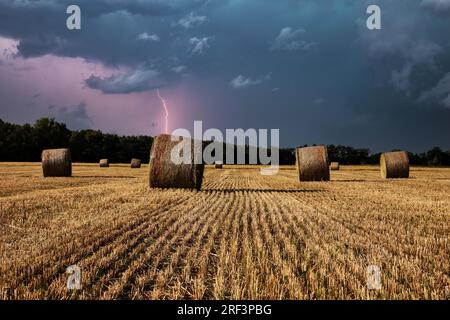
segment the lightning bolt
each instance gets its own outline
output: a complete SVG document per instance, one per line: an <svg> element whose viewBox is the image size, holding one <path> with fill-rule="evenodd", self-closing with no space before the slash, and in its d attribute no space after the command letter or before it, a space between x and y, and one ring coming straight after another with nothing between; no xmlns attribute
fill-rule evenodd
<svg viewBox="0 0 450 320"><path fill-rule="evenodd" d="M168 134L169 134L169 113L168 108L166 102L162 96L161 95L159 89L157 89L157 94L159 98L160 99L165 111L165 133Z"/></svg>

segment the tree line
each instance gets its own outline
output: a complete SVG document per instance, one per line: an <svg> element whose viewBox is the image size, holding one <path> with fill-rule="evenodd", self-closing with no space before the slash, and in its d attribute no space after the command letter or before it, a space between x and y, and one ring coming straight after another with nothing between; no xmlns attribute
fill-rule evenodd
<svg viewBox="0 0 450 320"><path fill-rule="evenodd" d="M329 160L331 162L338 162L344 165L350 165L379 164L381 153L371 153L369 149L361 149L339 145L328 145L327 148ZM436 147L426 152L417 154L415 153L408 152L411 165L426 166L450 166L450 150L445 152ZM295 165L296 161L295 148L279 148L279 160L281 165ZM246 147L234 146L234 163L237 163L237 153L245 150L245 159L246 163L249 163L250 155L251 152L258 154L258 164L260 163L259 154L259 150L247 145ZM270 150L262 150L269 156L271 154ZM223 158L223 163L227 163L225 154ZM226 144L223 145L223 150L226 150ZM309 145L303 145L302 147L306 147ZM395 152L399 150L391 150Z"/></svg>
<svg viewBox="0 0 450 320"><path fill-rule="evenodd" d="M107 158L113 163L129 163L132 157L140 159L147 164L149 160L149 153L153 140L151 136L121 136L114 134L107 134L97 130L89 130L71 131L64 124L48 118L38 119L33 125L28 124L22 125L7 123L0 119L0 161L36 162L40 160L42 150L57 148L70 148L73 162L81 162L94 163L103 158ZM330 161L336 161L342 164L379 164L380 153L371 153L369 149L360 149L338 145L328 145L328 152ZM409 157L411 165L436 166L450 166L450 151L444 151L437 147L421 154L409 153ZM281 148L279 152L281 165L295 165L295 148ZM249 153L252 147L245 146L246 162L249 158ZM236 156L239 147L234 146Z"/></svg>
<svg viewBox="0 0 450 320"><path fill-rule="evenodd" d="M43 118L36 121L34 125L27 124L23 125L12 124L5 122L0 119L0 161L16 161L20 162L24 161L29 162L41 161L41 153L43 149L66 148L70 148L73 162L81 162L94 163L103 158L107 158L113 163L129 163L132 158L136 158L141 159L144 163L149 161L149 151L154 138L147 136L120 136L113 134L105 134L98 130L90 130L72 131L67 128L65 124L57 122L53 119Z"/></svg>
<svg viewBox="0 0 450 320"><path fill-rule="evenodd" d="M336 146L332 145L327 147L330 161L336 161L342 164L379 164L380 157L381 153L370 153L370 149L356 149L344 146ZM408 152L409 158L410 165L429 166L450 166L450 150L446 151L441 150L439 147L435 147L428 151L423 153L416 153ZM395 152L400 150L391 150Z"/></svg>

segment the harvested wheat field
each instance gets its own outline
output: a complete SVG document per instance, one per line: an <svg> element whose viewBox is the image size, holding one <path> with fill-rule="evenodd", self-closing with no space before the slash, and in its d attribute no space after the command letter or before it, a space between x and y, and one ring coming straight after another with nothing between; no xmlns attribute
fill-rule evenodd
<svg viewBox="0 0 450 320"><path fill-rule="evenodd" d="M378 167L345 167L331 173L331 182L299 182L295 167L284 167L277 176L260 176L258 167L236 167L224 166L223 170L206 169L202 191L149 189L148 184L148 165L136 171L128 165L113 165L106 171L98 168L98 164L89 165L73 164L73 178L43 178L40 164L2 163L0 167L0 299L57 299L448 299L450 282L450 169L432 169L412 168L410 179L382 180ZM71 265L79 266L82 273L82 291L68 291L66 268ZM382 290L367 290L366 271L369 265L381 267Z"/></svg>

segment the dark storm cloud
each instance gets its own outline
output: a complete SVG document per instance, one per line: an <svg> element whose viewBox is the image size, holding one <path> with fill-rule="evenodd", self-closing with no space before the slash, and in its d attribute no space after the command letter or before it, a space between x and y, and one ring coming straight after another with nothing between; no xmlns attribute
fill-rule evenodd
<svg viewBox="0 0 450 320"><path fill-rule="evenodd" d="M167 51L167 47L163 45L158 46L142 41L129 41L137 40L139 35L144 33L155 34L154 30L163 28L166 35L171 31L160 23L164 18L174 16L178 19L195 9L201 8L208 0L135 0L125 1L103 0L96 1L86 0L75 1L80 6L82 14L82 30L75 32L66 29L66 9L73 1L40 0L32 1L14 1L0 0L0 35L20 40L19 53L25 57L32 57L47 54L74 57L78 56L104 62L108 64L138 64L142 61L154 58ZM153 54L148 53L153 50Z"/></svg>
<svg viewBox="0 0 450 320"><path fill-rule="evenodd" d="M412 26L406 28L403 24L401 27L394 26L385 29L373 34L367 35L364 30L360 37L361 48L365 51L373 65L374 71L380 74L384 73L381 79L384 83L389 83L397 90L403 91L406 95L414 94L414 87L420 84L428 84L427 82L413 81L414 74L419 68L424 75L439 71L435 61L439 56L447 53L443 46L440 44L422 37L416 37L412 30ZM391 30L395 30L394 34Z"/></svg>
<svg viewBox="0 0 450 320"><path fill-rule="evenodd" d="M0 0L0 35L19 39L18 54L28 58L51 53L59 56L80 57L110 66L125 66L131 71L105 78L93 74L84 81L88 87L108 94L146 91L164 84L169 89L183 84L198 96L195 110L216 126L280 128L284 145L298 145L306 143L342 143L370 147L376 150L403 147L413 150L422 150L436 143L450 149L450 143L442 137L450 136L449 82L450 60L449 19L438 18L449 16L450 0L424 0L395 1L379 0L282 0L264 1L256 0L234 1L111 1L78 1L83 13L82 30L73 32L65 28L65 8L71 1L41 1L15 2ZM382 30L371 31L366 28L366 10L369 4L379 4L382 14ZM153 74L148 70L158 70L158 76Z"/></svg>
<svg viewBox="0 0 450 320"><path fill-rule="evenodd" d="M120 11L127 11L134 14L141 14L153 16L170 15L181 13L197 8L205 4L208 0L128 0L124 1L120 0L79 0L75 1L67 0L44 0L22 1L17 1L1 0L0 7L4 13L11 13L32 14L50 12L64 12L69 5L75 4L82 8L83 13L92 16L98 16L102 14Z"/></svg>
<svg viewBox="0 0 450 320"><path fill-rule="evenodd" d="M123 94L135 92L142 92L161 87L163 83L159 78L159 72L155 70L148 70L141 68L125 74L117 74L107 78L103 78L92 75L85 81L86 84L89 88L99 90L107 94Z"/></svg>
<svg viewBox="0 0 450 320"><path fill-rule="evenodd" d="M427 101L438 102L446 108L450 108L450 71L440 80L436 86L427 91L422 93L418 100L419 103L425 102Z"/></svg>
<svg viewBox="0 0 450 320"><path fill-rule="evenodd" d="M422 0L422 4L421 2L422 7L426 9L439 16L450 16L450 0Z"/></svg>
<svg viewBox="0 0 450 320"><path fill-rule="evenodd" d="M35 56L39 56L47 54L64 55L64 52L67 45L67 41L57 36L51 35L40 35L35 37L22 39L19 44L17 48L22 55L26 57Z"/></svg>
<svg viewBox="0 0 450 320"><path fill-rule="evenodd" d="M90 0L80 0L76 2L80 6L87 9L86 12L93 15L99 15L105 13L113 12L121 10L125 10L134 14L141 14L153 16L172 15L182 13L199 7L205 4L208 0L130 0L126 1L106 0L98 0L94 1ZM58 1L58 3L62 2L67 4L73 4L73 1Z"/></svg>

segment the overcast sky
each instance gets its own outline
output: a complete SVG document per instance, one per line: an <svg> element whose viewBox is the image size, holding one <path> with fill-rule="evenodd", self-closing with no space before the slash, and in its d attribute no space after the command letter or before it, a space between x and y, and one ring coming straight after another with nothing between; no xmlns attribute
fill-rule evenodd
<svg viewBox="0 0 450 320"><path fill-rule="evenodd" d="M294 146L306 144L343 144L358 147L370 147L372 151L390 150L394 148L423 151L435 146L450 150L450 0L146 0L115 1L111 0L0 0L0 119L16 123L33 122L40 117L49 116L65 122L71 129L91 128L121 134L160 134L164 129L164 110L155 90L159 88L170 110L169 129L192 128L193 120L202 120L205 128L279 128L282 146ZM82 12L82 30L69 31L66 27L66 9L69 4L78 4ZM366 26L366 9L371 4L379 4L382 12L382 30L368 30Z"/></svg>

